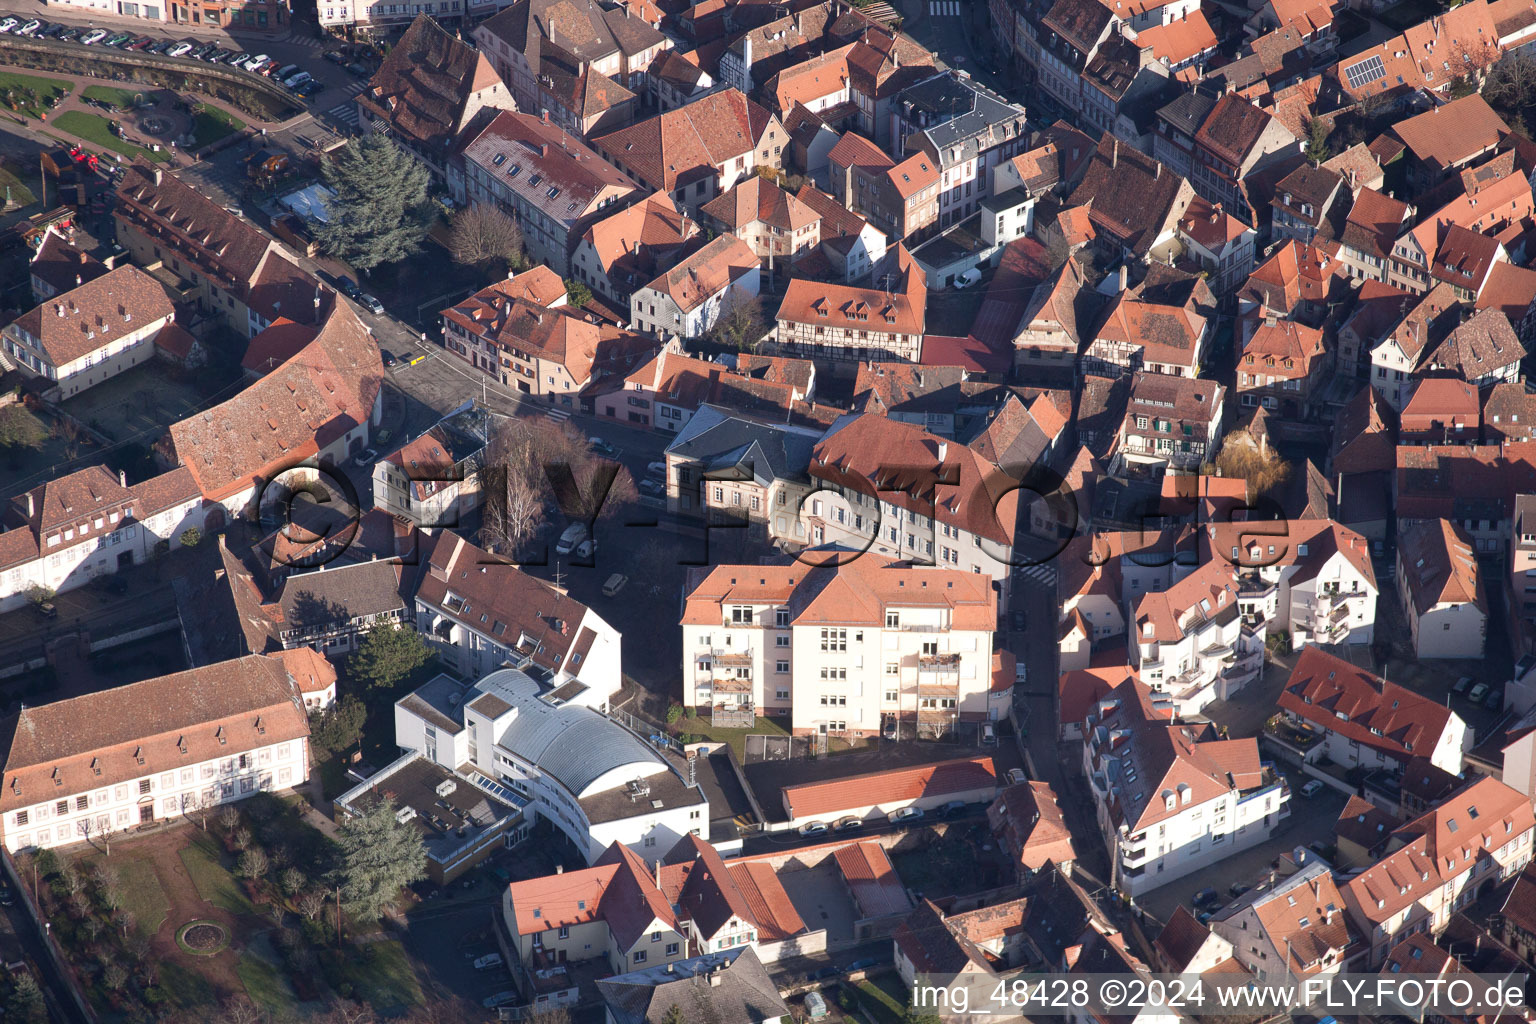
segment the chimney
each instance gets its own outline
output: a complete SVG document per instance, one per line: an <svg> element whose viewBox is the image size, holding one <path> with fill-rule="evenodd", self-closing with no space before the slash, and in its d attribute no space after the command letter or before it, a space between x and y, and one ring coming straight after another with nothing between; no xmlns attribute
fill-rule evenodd
<svg viewBox="0 0 1536 1024"><path fill-rule="evenodd" d="M1154 180L1159 180L1162 165L1160 161L1154 161Z"/></svg>
<svg viewBox="0 0 1536 1024"><path fill-rule="evenodd" d="M119 469L118 477L120 486L126 489L126 476L125 471Z"/></svg>
<svg viewBox="0 0 1536 1024"><path fill-rule="evenodd" d="M946 461L948 446L946 441L941 441L938 446L937 450L938 460L941 464Z"/></svg>
<svg viewBox="0 0 1536 1024"><path fill-rule="evenodd" d="M556 869L556 874L563 874L563 864L557 864Z"/></svg>
<svg viewBox="0 0 1536 1024"><path fill-rule="evenodd" d="M654 870L655 884L658 889L662 888L661 865L661 861L657 859L654 863Z"/></svg>
<svg viewBox="0 0 1536 1024"><path fill-rule="evenodd" d="M1118 291L1123 292L1127 290L1128 286L1128 266L1123 262L1118 271Z"/></svg>
<svg viewBox="0 0 1536 1024"><path fill-rule="evenodd" d="M36 513L35 504L35 500L32 492L28 491L25 495L25 499L28 519L34 518Z"/></svg>
<svg viewBox="0 0 1536 1024"><path fill-rule="evenodd" d="M717 967L710 970L709 975L708 974L710 987L718 987L721 982L720 975L724 968Z"/></svg>
<svg viewBox="0 0 1536 1024"><path fill-rule="evenodd" d="M1111 165L1112 169L1117 168L1118 154L1118 139L1114 139L1112 142L1112 152Z"/></svg>

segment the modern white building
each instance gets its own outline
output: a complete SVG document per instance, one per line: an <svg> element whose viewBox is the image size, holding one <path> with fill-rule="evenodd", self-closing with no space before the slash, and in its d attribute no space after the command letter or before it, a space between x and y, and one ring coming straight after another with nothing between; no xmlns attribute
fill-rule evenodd
<svg viewBox="0 0 1536 1024"><path fill-rule="evenodd" d="M1293 651L1312 643L1363 645L1373 643L1378 591L1367 540L1357 532L1326 518L1212 524L1208 529L1211 558L1228 562L1239 574L1238 602L1245 621L1262 627L1266 635L1288 635Z"/></svg>
<svg viewBox="0 0 1536 1024"><path fill-rule="evenodd" d="M510 664L566 690L561 700L602 708L621 687L620 633L594 612L562 590L479 548L453 533L444 531L425 534L419 544L428 566L415 595L415 626L439 651L447 666L467 677L476 677Z"/></svg>
<svg viewBox="0 0 1536 1024"><path fill-rule="evenodd" d="M253 655L36 707L25 707L11 720L0 803L0 840L8 851L61 847L162 823L192 818L197 812L266 791L284 790L307 781L309 725L295 684L279 659Z"/></svg>
<svg viewBox="0 0 1536 1024"><path fill-rule="evenodd" d="M720 726L751 726L756 716L788 718L793 734L850 736L891 735L900 722L902 735L942 735L963 722L984 722L1007 714L1007 701L990 698L999 687L1011 693L1012 677L997 680L992 640L997 618L996 595L987 576L962 571L904 566L866 552L838 567L788 559L786 564L717 566L693 580L685 599L682 621L685 702Z"/></svg>
<svg viewBox="0 0 1536 1024"><path fill-rule="evenodd" d="M1264 842L1290 813L1290 793L1286 780L1260 759L1256 739L1221 740L1208 723L1197 725L1169 719L1134 682L1126 682L1094 705L1084 722L1084 772L1089 781L1112 864L1112 882L1123 893L1136 897L1174 880L1201 871L1238 852Z"/></svg>
<svg viewBox="0 0 1536 1024"><path fill-rule="evenodd" d="M508 788L524 806L525 818L546 818L592 863L615 841L648 859L660 858L687 834L707 836L710 807L701 789L686 782L680 769L632 731L590 707L564 701L568 684L553 687L517 669L500 669L470 687L441 675L395 704L396 743L405 751L413 751L477 783Z"/></svg>
<svg viewBox="0 0 1536 1024"><path fill-rule="evenodd" d="M1180 714L1194 714L1214 699L1224 699L1257 677L1263 666L1264 634L1242 621L1239 605L1239 584L1235 568L1224 560L1211 559L1164 590L1144 593L1135 604L1134 617L1127 630L1130 661L1153 692L1170 698Z"/></svg>

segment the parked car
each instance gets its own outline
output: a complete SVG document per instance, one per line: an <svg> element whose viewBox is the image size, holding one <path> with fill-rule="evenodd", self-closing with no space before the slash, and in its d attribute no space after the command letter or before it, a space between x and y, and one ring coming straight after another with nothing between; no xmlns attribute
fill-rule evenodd
<svg viewBox="0 0 1536 1024"><path fill-rule="evenodd" d="M868 970L879 965L880 961L875 958L865 958L855 961L848 965L847 972L851 972Z"/></svg>
<svg viewBox="0 0 1536 1024"><path fill-rule="evenodd" d="M30 37L34 35L42 28L44 23L37 19L31 19L22 24L16 30L16 34Z"/></svg>
<svg viewBox="0 0 1536 1024"><path fill-rule="evenodd" d="M502 956L498 953L491 953L473 960L473 967L477 970L487 970L501 966L503 962Z"/></svg>
<svg viewBox="0 0 1536 1024"><path fill-rule="evenodd" d="M123 49L142 52L147 50L155 41L154 37L148 36L142 36L137 39L125 45Z"/></svg>
<svg viewBox="0 0 1536 1024"><path fill-rule="evenodd" d="M1503 689L1493 689L1489 693L1484 702L1484 706L1487 710L1494 711L1502 710L1504 694Z"/></svg>
<svg viewBox="0 0 1536 1024"><path fill-rule="evenodd" d="M588 527L582 523L573 523L562 532L556 544L556 554L566 555L572 552L588 538Z"/></svg>
<svg viewBox="0 0 1536 1024"><path fill-rule="evenodd" d="M1452 685L1451 692L1460 695L1464 694L1472 682L1472 677L1468 676L1460 676Z"/></svg>
<svg viewBox="0 0 1536 1024"><path fill-rule="evenodd" d="M111 47L119 47L135 38L130 33L117 33L111 35L103 41L104 45Z"/></svg>
<svg viewBox="0 0 1536 1024"><path fill-rule="evenodd" d="M203 60L209 63L223 63L233 52L222 47L214 50L204 55Z"/></svg>
<svg viewBox="0 0 1536 1024"><path fill-rule="evenodd" d="M102 29L94 29L80 37L80 42L84 45L94 45L107 38L107 32Z"/></svg>
<svg viewBox="0 0 1536 1024"><path fill-rule="evenodd" d="M146 47L144 52L155 54L164 54L175 45L175 40L163 39L151 43L150 45Z"/></svg>
<svg viewBox="0 0 1536 1024"><path fill-rule="evenodd" d="M1249 886L1243 883L1234 883L1229 888L1229 894L1234 898L1240 897L1249 890Z"/></svg>
<svg viewBox="0 0 1536 1024"><path fill-rule="evenodd" d="M371 465L376 461L378 454L375 449L366 448L357 455L354 459L354 463L359 467L366 467Z"/></svg>
<svg viewBox="0 0 1536 1024"><path fill-rule="evenodd" d="M963 289L971 287L978 283L981 279L982 275L979 269L973 268L964 272L955 279L954 286L957 289Z"/></svg>
<svg viewBox="0 0 1536 1024"><path fill-rule="evenodd" d="M1027 781L1025 771L1021 768L1011 768L1007 774L1007 780L1010 785L1017 785L1022 784Z"/></svg>
<svg viewBox="0 0 1536 1024"><path fill-rule="evenodd" d="M980 740L983 745L996 745L997 739L995 728L991 723L983 723L981 729L981 735Z"/></svg>
<svg viewBox="0 0 1536 1024"><path fill-rule="evenodd" d="M822 821L811 821L801 826L797 831L801 837L810 837L824 835L829 832L829 827L827 823Z"/></svg>
<svg viewBox="0 0 1536 1024"><path fill-rule="evenodd" d="M1027 622L1025 610L1021 607L1015 607L1011 613L1011 626L1014 631L1021 632L1026 629Z"/></svg>
<svg viewBox="0 0 1536 1024"><path fill-rule="evenodd" d="M960 815L964 813L967 805L962 801L956 800L948 802L938 809L935 816L942 819L946 819Z"/></svg>
<svg viewBox="0 0 1536 1024"><path fill-rule="evenodd" d="M922 808L910 805L890 812L886 817L891 824L900 824L919 820L925 815Z"/></svg>
<svg viewBox="0 0 1536 1024"><path fill-rule="evenodd" d="M66 27L57 37L60 41L71 42L79 40L82 34L80 29L73 27Z"/></svg>
<svg viewBox="0 0 1536 1024"><path fill-rule="evenodd" d="M1469 700L1475 704L1479 704L1484 700L1490 689L1489 685L1485 683L1477 683L1471 690L1468 695Z"/></svg>
<svg viewBox="0 0 1536 1024"><path fill-rule="evenodd" d="M260 67L270 62L271 58L265 54L259 54L249 58L244 62L243 67L248 71L255 71Z"/></svg>
<svg viewBox="0 0 1536 1024"><path fill-rule="evenodd" d="M356 301L371 313L376 315L380 315L384 314L385 310L381 302L375 297L366 293L359 293L355 298Z"/></svg>
<svg viewBox="0 0 1536 1024"><path fill-rule="evenodd" d="M56 606L53 602L49 601L36 606L38 612L42 617L52 619L58 617L58 610Z"/></svg>
<svg viewBox="0 0 1536 1024"><path fill-rule="evenodd" d="M1214 911L1202 911L1195 916L1197 920L1200 924L1204 925L1208 924L1214 916Z"/></svg>
<svg viewBox="0 0 1536 1024"><path fill-rule="evenodd" d="M650 478L641 481L637 486L638 491L644 496L656 498L664 497L666 493L666 486L660 481Z"/></svg>
<svg viewBox="0 0 1536 1024"><path fill-rule="evenodd" d="M485 998L482 1002L483 1008L492 1009L518 1002L521 997L517 991L513 990L499 992Z"/></svg>
<svg viewBox="0 0 1536 1024"><path fill-rule="evenodd" d="M284 81L295 74L300 70L299 66L295 64L288 64L269 74L269 77L273 77L279 81Z"/></svg>
<svg viewBox="0 0 1536 1024"><path fill-rule="evenodd" d="M242 66L252 56L246 51L241 51L229 55L224 62L231 66L238 67Z"/></svg>
<svg viewBox="0 0 1536 1024"><path fill-rule="evenodd" d="M51 23L38 33L39 37L48 38L59 38L69 27L61 23Z"/></svg>
<svg viewBox="0 0 1536 1024"><path fill-rule="evenodd" d="M828 965L817 970L808 975L808 980L813 981L821 981L838 976L843 973L842 969L834 965Z"/></svg>
<svg viewBox="0 0 1536 1024"><path fill-rule="evenodd" d="M620 453L618 448L599 437L594 436L588 438L588 442L590 449L598 454L611 459L617 458Z"/></svg>
<svg viewBox="0 0 1536 1024"><path fill-rule="evenodd" d="M6 16L0 19L0 34L8 34L13 32L18 28L19 22L15 17Z"/></svg>
<svg viewBox="0 0 1536 1024"><path fill-rule="evenodd" d="M1314 797L1324 789L1326 785L1320 780L1314 779L1307 782L1301 789L1301 796L1309 799Z"/></svg>
<svg viewBox="0 0 1536 1024"><path fill-rule="evenodd" d="M181 42L174 45L166 51L166 55L173 57L185 57L192 49L192 44L185 42Z"/></svg>
<svg viewBox="0 0 1536 1024"><path fill-rule="evenodd" d="M346 64L346 59L344 54L337 50L329 50L324 52L323 56L325 60L340 65Z"/></svg>
<svg viewBox="0 0 1536 1024"><path fill-rule="evenodd" d="M388 368L396 365L397 361L394 355L386 350L381 350L381 359L384 366Z"/></svg>
<svg viewBox="0 0 1536 1024"><path fill-rule="evenodd" d="M284 87L294 90L313 80L311 75L305 71L300 71L283 81Z"/></svg>
<svg viewBox="0 0 1536 1024"><path fill-rule="evenodd" d="M1192 899L1192 905L1197 908L1203 908L1215 905L1220 903L1221 898L1217 890L1211 887L1206 887L1195 894Z"/></svg>
<svg viewBox="0 0 1536 1024"><path fill-rule="evenodd" d="M602 588L603 595L607 597L611 597L615 596L626 586L629 579L626 575L618 573L614 573L607 578Z"/></svg>
<svg viewBox="0 0 1536 1024"><path fill-rule="evenodd" d="M189 56L200 61L204 59L210 53L217 49L217 44L211 43L200 45L194 45L194 49Z"/></svg>
<svg viewBox="0 0 1536 1024"><path fill-rule="evenodd" d="M294 92L303 98L307 99L322 91L324 87L319 81L311 79L303 83L294 89Z"/></svg>
<svg viewBox="0 0 1536 1024"><path fill-rule="evenodd" d="M649 475L665 476L666 472L666 463L663 461L652 461L647 464L646 471Z"/></svg>
<svg viewBox="0 0 1536 1024"><path fill-rule="evenodd" d="M348 277L343 276L336 278L336 286L345 296L355 299L361 294L359 287L355 281Z"/></svg>
<svg viewBox="0 0 1536 1024"><path fill-rule="evenodd" d="M368 77L373 73L371 68L364 64L357 62L346 65L345 69L350 73L358 77Z"/></svg>
<svg viewBox="0 0 1536 1024"><path fill-rule="evenodd" d="M837 833L845 833L859 830L863 828L864 824L862 819L853 815L849 815L838 820L833 827L833 831Z"/></svg>

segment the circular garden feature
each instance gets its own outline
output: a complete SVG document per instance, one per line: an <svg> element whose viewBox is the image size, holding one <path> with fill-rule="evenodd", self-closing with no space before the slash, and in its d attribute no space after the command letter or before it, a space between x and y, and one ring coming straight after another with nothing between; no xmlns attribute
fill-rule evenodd
<svg viewBox="0 0 1536 1024"><path fill-rule="evenodd" d="M229 934L225 927L211 920L196 920L183 925L177 932L175 938L177 944L183 951L194 955L209 956L219 953L229 946Z"/></svg>

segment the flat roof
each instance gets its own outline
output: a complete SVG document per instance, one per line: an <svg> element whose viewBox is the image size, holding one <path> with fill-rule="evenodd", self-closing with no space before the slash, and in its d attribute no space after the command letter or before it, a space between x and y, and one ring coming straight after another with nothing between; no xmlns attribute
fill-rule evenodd
<svg viewBox="0 0 1536 1024"><path fill-rule="evenodd" d="M401 812L411 811L410 822L419 830L429 858L440 863L450 861L463 849L476 843L485 833L520 815L524 803L505 787L501 796L493 793L469 779L413 752L394 762L339 798L335 803L356 813L363 813L388 796Z"/></svg>
<svg viewBox="0 0 1536 1024"><path fill-rule="evenodd" d="M412 712L434 726L451 734L457 734L463 730L462 703L469 689L457 680L445 674L440 674L397 702L397 706Z"/></svg>

